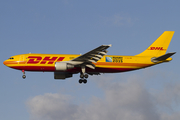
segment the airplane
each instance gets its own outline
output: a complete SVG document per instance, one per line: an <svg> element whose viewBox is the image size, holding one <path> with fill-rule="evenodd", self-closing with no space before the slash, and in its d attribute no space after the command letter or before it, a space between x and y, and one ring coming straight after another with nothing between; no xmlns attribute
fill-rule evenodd
<svg viewBox="0 0 180 120"><path fill-rule="evenodd" d="M114 73L125 72L144 68L148 67L162 63L171 61L172 60L171 56L175 54L177 52L173 52L167 53L166 52L173 36L174 32L175 31L163 31L165 32L149 46L146 50L139 54L132 56L109 55L107 55L107 49L112 46L110 45L112 44L106 45L102 45L86 53L81 55L69 54L31 54L33 53L26 54L22 54L13 56L3 62L3 64L9 67L15 69L20 70L24 73L23 74L22 78L25 79L26 78L25 71L31 71L50 72L54 72L54 79L64 79L69 78L73 76L73 74L77 74L80 73L80 76L79 83L87 83L87 79L89 75L100 75L100 73Z"/></svg>

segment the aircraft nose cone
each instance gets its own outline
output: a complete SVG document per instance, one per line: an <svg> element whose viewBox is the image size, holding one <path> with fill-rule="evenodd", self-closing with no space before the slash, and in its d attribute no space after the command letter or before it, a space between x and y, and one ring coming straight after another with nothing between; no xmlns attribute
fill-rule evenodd
<svg viewBox="0 0 180 120"><path fill-rule="evenodd" d="M3 64L7 66L7 61L4 61Z"/></svg>

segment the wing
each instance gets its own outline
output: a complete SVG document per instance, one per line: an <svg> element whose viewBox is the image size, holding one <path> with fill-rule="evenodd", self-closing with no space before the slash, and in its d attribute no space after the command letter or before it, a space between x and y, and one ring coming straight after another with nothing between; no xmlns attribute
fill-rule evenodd
<svg viewBox="0 0 180 120"><path fill-rule="evenodd" d="M110 47L111 47L111 43L110 45L102 45L82 55L78 57L71 60L72 62L77 63L82 65L86 65L84 66L88 67L92 69L95 69L95 66L91 63L95 63L102 58L103 58L103 56L107 54L108 51L106 49Z"/></svg>

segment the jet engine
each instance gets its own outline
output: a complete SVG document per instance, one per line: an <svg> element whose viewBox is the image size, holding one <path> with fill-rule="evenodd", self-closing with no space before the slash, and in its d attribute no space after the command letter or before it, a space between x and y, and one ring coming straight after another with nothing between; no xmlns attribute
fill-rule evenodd
<svg viewBox="0 0 180 120"><path fill-rule="evenodd" d="M55 65L55 70L58 71L66 71L66 70L74 68L74 65L68 63L62 62L56 62Z"/></svg>

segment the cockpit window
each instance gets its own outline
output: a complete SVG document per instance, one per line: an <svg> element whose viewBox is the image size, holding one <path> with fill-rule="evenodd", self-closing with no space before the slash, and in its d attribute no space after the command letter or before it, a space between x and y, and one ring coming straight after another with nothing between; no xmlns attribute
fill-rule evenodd
<svg viewBox="0 0 180 120"><path fill-rule="evenodd" d="M11 59L15 59L12 57L8 58Z"/></svg>

